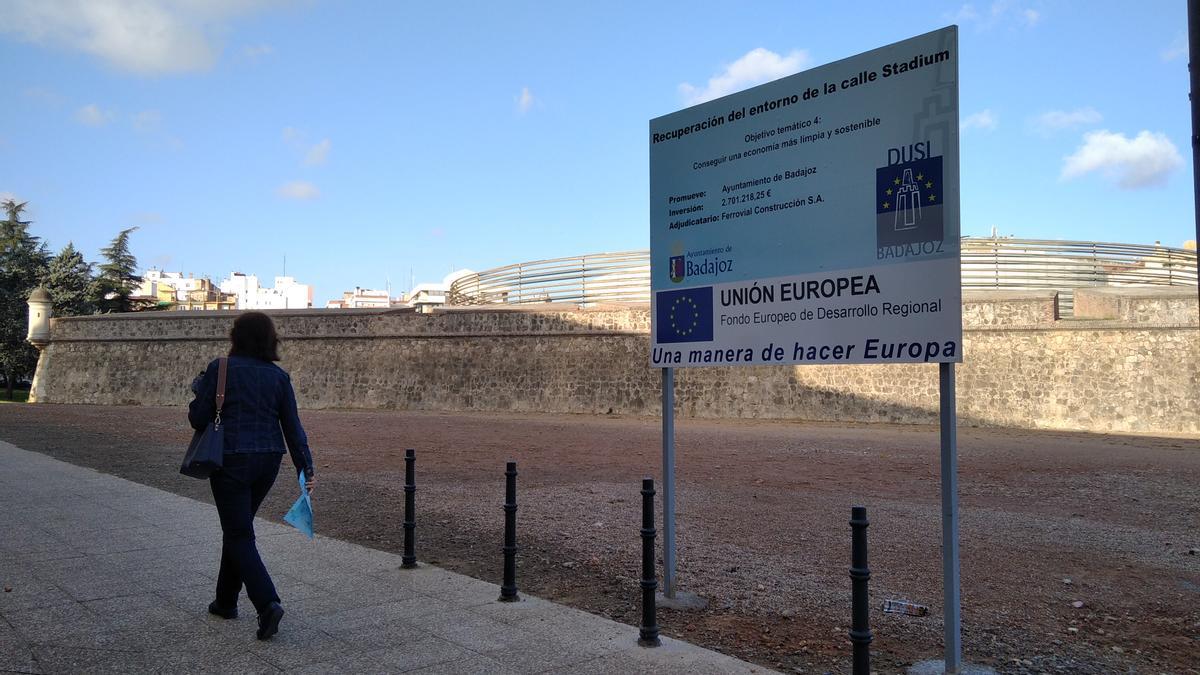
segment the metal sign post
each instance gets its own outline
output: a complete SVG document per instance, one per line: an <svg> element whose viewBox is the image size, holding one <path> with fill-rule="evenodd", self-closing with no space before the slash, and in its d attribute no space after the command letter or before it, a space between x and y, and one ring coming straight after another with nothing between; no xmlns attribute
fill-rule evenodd
<svg viewBox="0 0 1200 675"><path fill-rule="evenodd" d="M675 520L674 487L675 462L674 443L674 372L672 368L662 368L662 426L663 464L663 529L664 575L663 593L666 598L675 598Z"/></svg>
<svg viewBox="0 0 1200 675"><path fill-rule="evenodd" d="M960 574L957 495L957 432L954 363L939 363L941 467L942 532L943 549L945 673L958 673L961 665L961 619Z"/></svg>
<svg viewBox="0 0 1200 675"><path fill-rule="evenodd" d="M1191 120L1193 160L1194 205L1196 233L1196 241L1200 243L1200 0L1187 0L1187 17L1189 41L1189 94L1191 113Z"/></svg>

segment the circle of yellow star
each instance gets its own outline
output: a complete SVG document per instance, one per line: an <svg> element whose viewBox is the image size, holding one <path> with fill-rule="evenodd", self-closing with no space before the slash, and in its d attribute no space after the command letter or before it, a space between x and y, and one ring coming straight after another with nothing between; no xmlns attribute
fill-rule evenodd
<svg viewBox="0 0 1200 675"><path fill-rule="evenodd" d="M889 188L886 191L886 195L890 196L891 195L893 194L893 189Z"/></svg>
<svg viewBox="0 0 1200 675"><path fill-rule="evenodd" d="M886 201L882 203L882 207L885 209L891 208L890 207L890 203Z"/></svg>
<svg viewBox="0 0 1200 675"><path fill-rule="evenodd" d="M932 181L928 181L925 183L925 187L927 188L931 188L934 186L933 185Z"/></svg>
<svg viewBox="0 0 1200 675"><path fill-rule="evenodd" d="M929 197L929 201L933 202L936 198L934 194L933 196L932 193Z"/></svg>
<svg viewBox="0 0 1200 675"><path fill-rule="evenodd" d="M669 314L669 319L673 331L680 336L686 336L695 331L699 324L700 313L697 309L694 301L690 297L682 296L675 299L671 306ZM690 326L684 327L682 324L688 323L685 321L676 322L676 314L680 309L682 302L688 305L685 309L690 311ZM686 319L686 315L679 318Z"/></svg>

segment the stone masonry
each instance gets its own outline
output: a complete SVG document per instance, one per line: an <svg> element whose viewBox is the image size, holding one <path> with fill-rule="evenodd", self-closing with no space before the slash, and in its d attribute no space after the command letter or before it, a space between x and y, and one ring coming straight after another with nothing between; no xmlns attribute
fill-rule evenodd
<svg viewBox="0 0 1200 675"><path fill-rule="evenodd" d="M648 365L650 314L646 306L610 306L588 309L547 305L534 308L452 308L422 314L411 310L301 310L272 312L283 340L281 365L292 374L301 407L659 415L659 372ZM957 367L959 416L961 424L1107 432L1200 434L1200 349L1196 289L1082 289L1075 294L1075 318L1059 319L1055 292L964 292L964 363ZM227 332L236 312L154 312L51 320L51 342L42 352L33 392L35 401L49 403L177 405L190 401L190 380L227 347ZM718 418L768 418L855 422L936 423L937 417L937 367L924 364L686 368L676 371L677 400L682 416Z"/></svg>

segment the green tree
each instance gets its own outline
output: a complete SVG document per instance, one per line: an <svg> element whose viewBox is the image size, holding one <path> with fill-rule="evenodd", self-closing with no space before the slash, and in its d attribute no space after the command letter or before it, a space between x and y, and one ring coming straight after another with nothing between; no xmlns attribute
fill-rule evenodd
<svg viewBox="0 0 1200 675"><path fill-rule="evenodd" d="M92 287L94 282L92 264L85 261L82 255L75 248L72 243L68 243L59 254L50 260L44 285L53 300L53 315L58 316L80 316L94 313L95 307L91 297Z"/></svg>
<svg viewBox="0 0 1200 675"><path fill-rule="evenodd" d="M130 296L141 281L141 277L135 274L137 267L137 260L128 247L130 234L139 228L135 227L120 231L108 246L100 251L105 261L99 265L99 273L93 285L92 299L101 313L134 311L139 308L131 301Z"/></svg>
<svg viewBox="0 0 1200 675"><path fill-rule="evenodd" d="M31 235L27 229L31 222L20 220L26 204L9 199L1 203L7 217L0 224L0 371L5 377L7 398L13 399L13 388L17 378L31 375L36 367L38 351L26 342L28 319L28 298L46 272L48 253L39 238Z"/></svg>

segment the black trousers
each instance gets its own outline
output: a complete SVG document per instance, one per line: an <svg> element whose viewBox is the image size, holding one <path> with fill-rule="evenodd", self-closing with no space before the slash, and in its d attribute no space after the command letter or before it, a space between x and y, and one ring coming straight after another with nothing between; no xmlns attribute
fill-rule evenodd
<svg viewBox="0 0 1200 675"><path fill-rule="evenodd" d="M218 605L227 609L236 607L239 593L244 583L249 598L260 614L270 603L279 601L276 590L256 547L253 525L254 516L275 481L281 464L282 454L270 453L238 453L224 455L224 467L210 477L210 484L223 532L223 545L215 598Z"/></svg>

